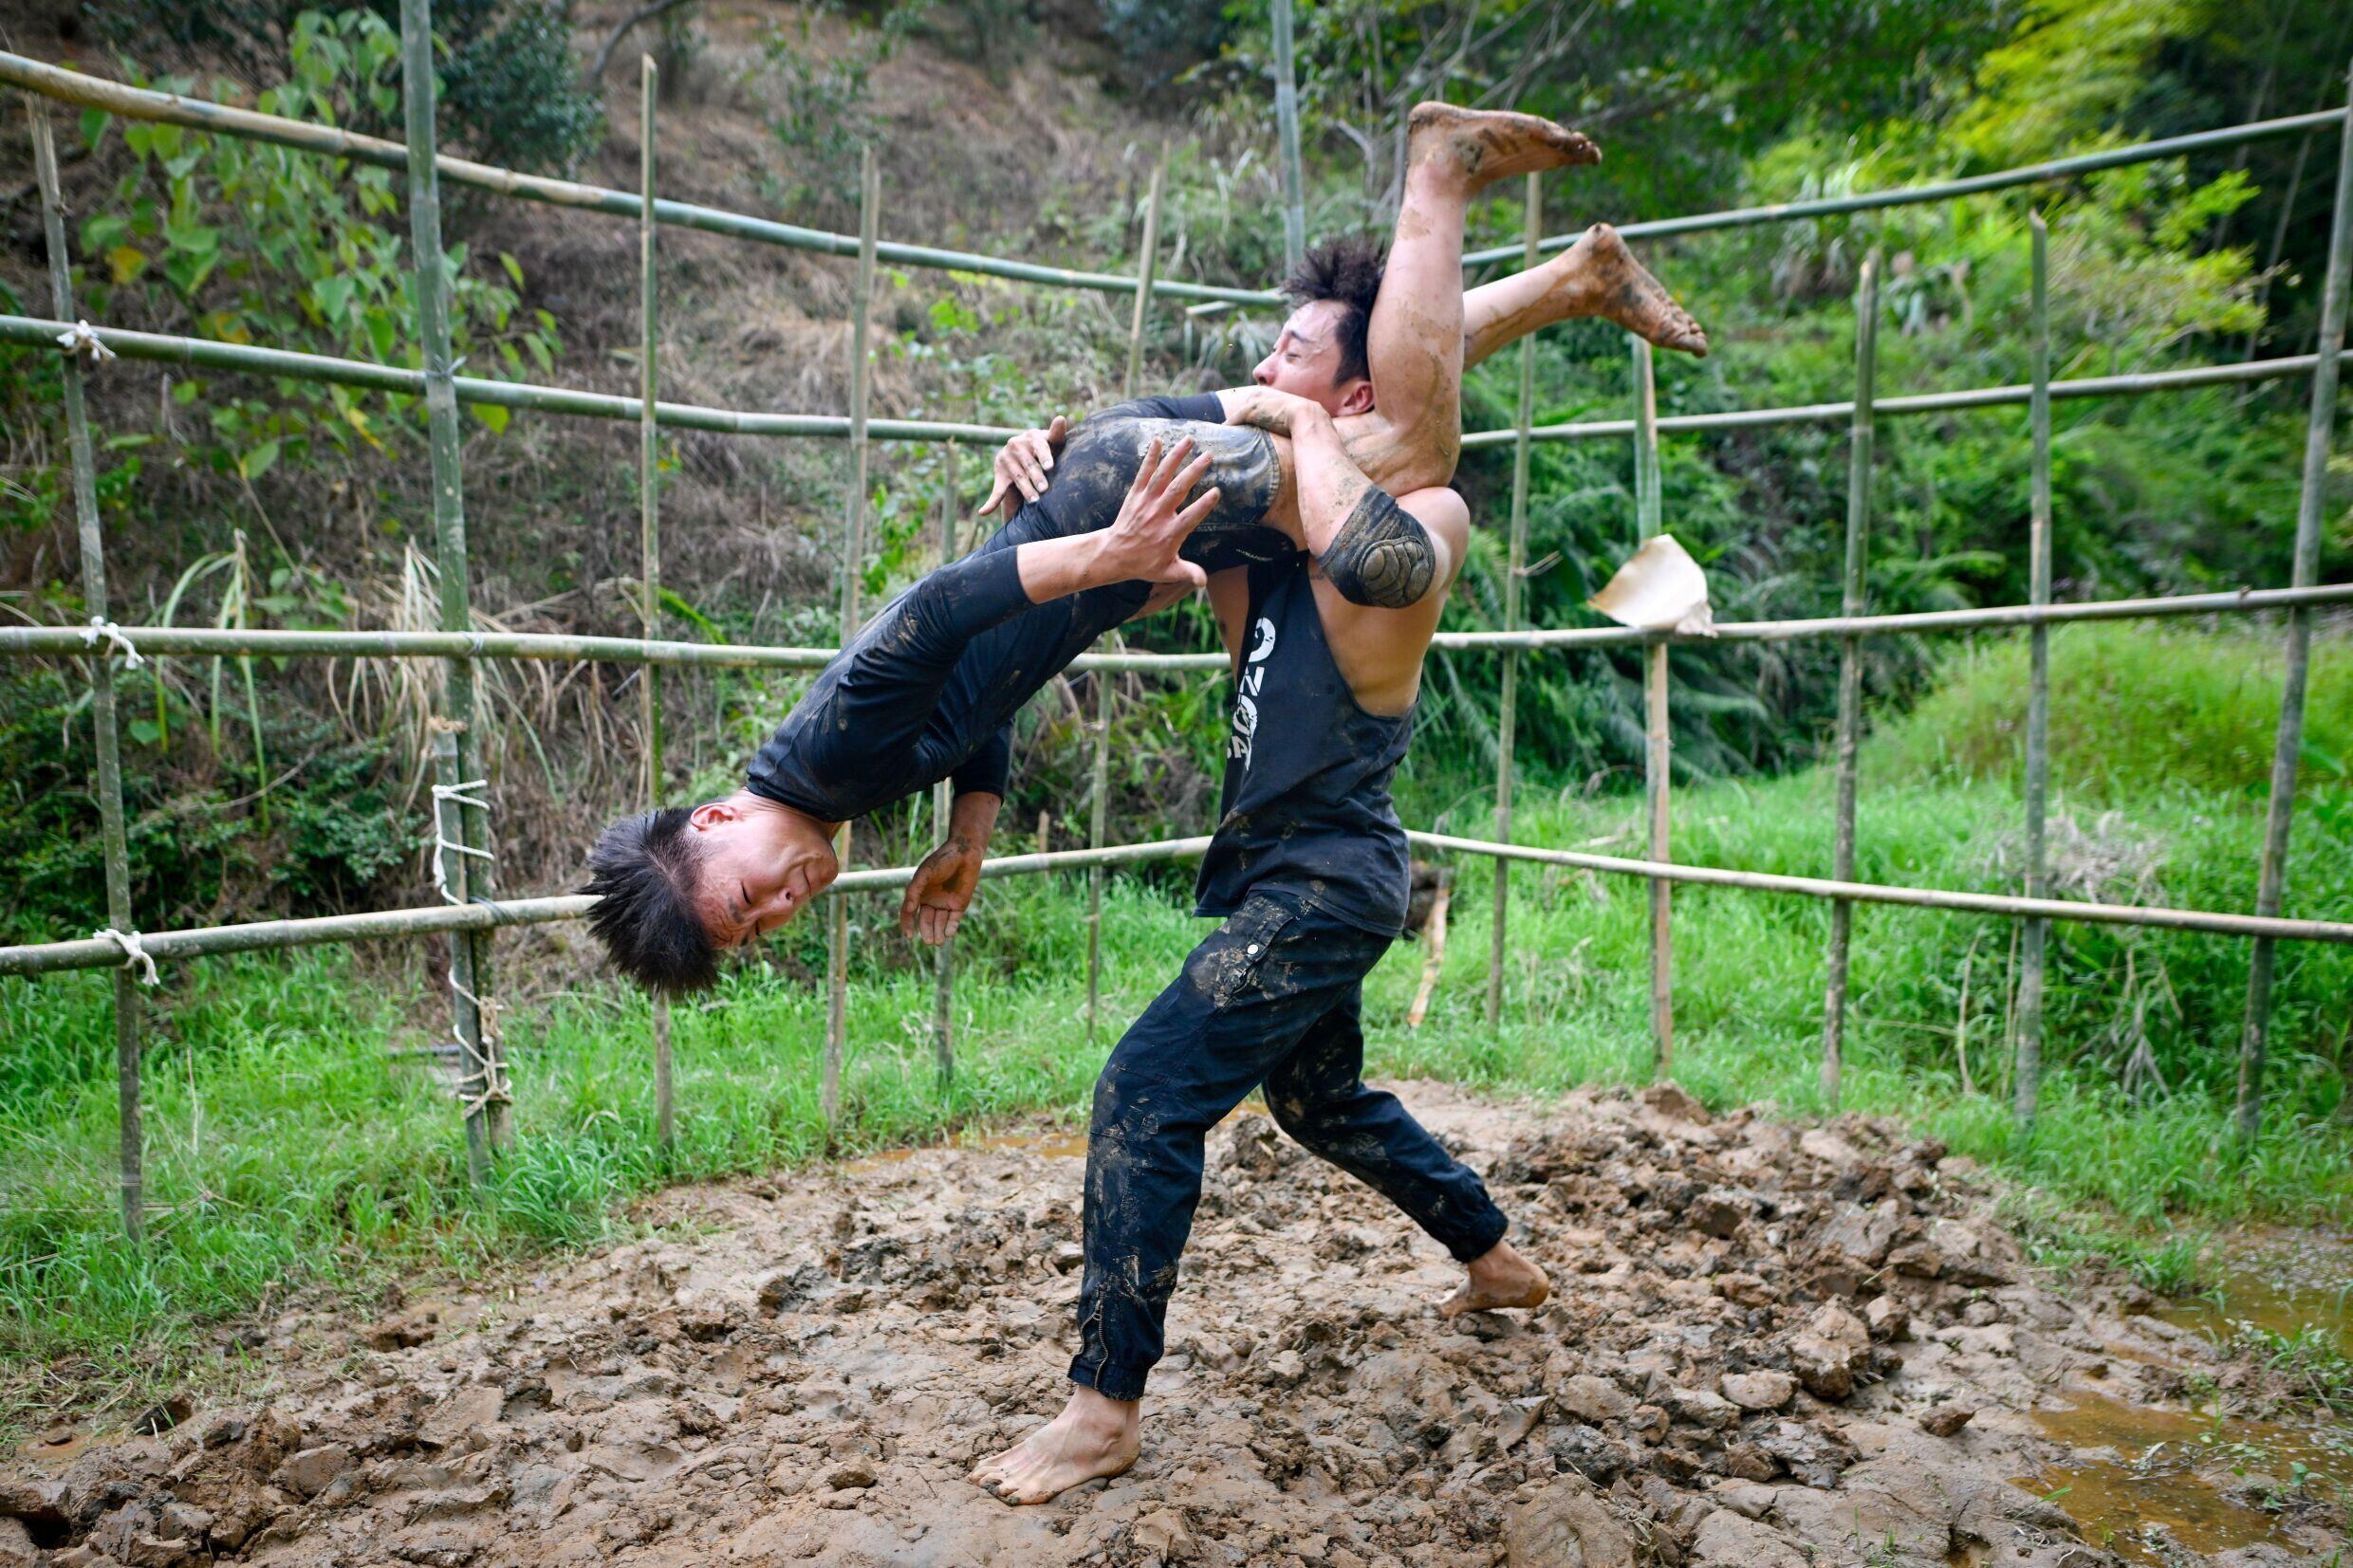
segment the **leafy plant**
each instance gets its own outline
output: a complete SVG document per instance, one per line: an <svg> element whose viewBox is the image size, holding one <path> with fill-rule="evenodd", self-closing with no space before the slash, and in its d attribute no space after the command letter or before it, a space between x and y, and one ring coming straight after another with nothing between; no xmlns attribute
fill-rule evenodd
<svg viewBox="0 0 2353 1568"><path fill-rule="evenodd" d="M258 342L385 363L414 363L404 231L393 172L233 138L203 136L171 125L126 120L119 134L134 159L111 196L79 225L78 246L92 265L91 310L120 312L126 296L141 300L152 315L193 321L197 335L231 342ZM188 458L247 491L277 464L386 444L371 396L342 385L288 380L257 390L250 378L188 376L172 383L172 400L191 417L177 428ZM332 18L307 10L295 19L287 44L292 77L258 97L261 110L333 124L397 107L398 38L374 13L354 10ZM520 266L504 256L496 277L480 275L460 245L443 260L451 286L453 342L461 356L492 353L512 373L550 367L557 336L552 316L519 311ZM83 138L94 149L114 130L112 117L93 110L83 117ZM188 93L194 82L172 77L151 84ZM388 394L382 401L400 414L417 400ZM504 426L506 410L476 411L492 427Z"/></svg>
<svg viewBox="0 0 2353 1568"><path fill-rule="evenodd" d="M443 132L456 146L487 161L530 170L568 167L594 145L602 130L602 104L577 80L568 7L539 0L437 0L433 11L441 79L437 97ZM271 80L294 74L306 29L322 16L307 0L121 0L94 9L102 30L124 50L146 50L164 39L184 51L222 59L251 80ZM398 136L398 97L388 105L371 102L361 111L357 128ZM365 15L395 31L398 22L398 0L370 0L365 10L339 13L338 25Z"/></svg>

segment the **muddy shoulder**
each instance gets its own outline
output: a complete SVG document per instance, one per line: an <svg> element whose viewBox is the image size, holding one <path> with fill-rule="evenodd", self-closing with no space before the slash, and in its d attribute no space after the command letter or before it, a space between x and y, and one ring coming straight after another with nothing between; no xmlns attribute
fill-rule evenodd
<svg viewBox="0 0 2353 1568"><path fill-rule="evenodd" d="M1393 1209L1246 1111L1219 1127L1137 1468L1038 1509L1007 1508L962 1477L1060 1407L1077 1283L1081 1145L1065 1135L1004 1138L663 1195L659 1234L479 1290L285 1317L251 1333L263 1371L231 1397L180 1398L139 1416L150 1434L51 1432L0 1464L0 1568L271 1564L1116 1564L2001 1565L2028 1568L2329 1563L2343 1551L2353 1439L2128 1283L2038 1274L1966 1164L1880 1121L1797 1127L1744 1111L1714 1118L1676 1088L1510 1105L1416 1083L1399 1093L1491 1186L1555 1291L1537 1312L1437 1317L1456 1268Z"/></svg>

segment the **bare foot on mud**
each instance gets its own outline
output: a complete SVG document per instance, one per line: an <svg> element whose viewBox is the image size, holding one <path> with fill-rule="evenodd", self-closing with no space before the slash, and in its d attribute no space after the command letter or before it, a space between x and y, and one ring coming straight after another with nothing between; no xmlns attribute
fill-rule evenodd
<svg viewBox="0 0 2353 1568"><path fill-rule="evenodd" d="M1601 161L1601 149L1585 136L1541 118L1513 112L1469 110L1435 101L1417 103L1409 116L1408 159L1416 164L1442 157L1456 166L1473 193L1504 177Z"/></svg>
<svg viewBox="0 0 2353 1568"><path fill-rule="evenodd" d="M1442 1317L1451 1319L1466 1312L1505 1308L1531 1308L1541 1305L1549 1296L1548 1280L1542 1270L1516 1252L1507 1242L1501 1242L1468 1264L1468 1278L1463 1285L1438 1308Z"/></svg>
<svg viewBox="0 0 2353 1568"><path fill-rule="evenodd" d="M1008 1450L975 1467L967 1479L1009 1503L1018 1504L1041 1503L1086 1481L1121 1475L1136 1463L1140 1448L1139 1402L1113 1400L1084 1386L1077 1387L1064 1411Z"/></svg>
<svg viewBox="0 0 2353 1568"><path fill-rule="evenodd" d="M1553 265L1559 268L1559 287L1585 303L1579 315L1600 315L1659 347L1705 358L1709 345L1704 330L1632 253L1617 231L1607 224L1596 223Z"/></svg>

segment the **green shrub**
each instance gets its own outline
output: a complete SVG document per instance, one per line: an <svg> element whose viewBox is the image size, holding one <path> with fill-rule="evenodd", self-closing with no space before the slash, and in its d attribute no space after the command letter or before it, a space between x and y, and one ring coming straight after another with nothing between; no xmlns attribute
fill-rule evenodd
<svg viewBox="0 0 2353 1568"><path fill-rule="evenodd" d="M2282 675L2282 639L2274 627L2213 631L2157 621L2056 627L2051 637L2050 746L2053 786L2095 801L2128 800L2162 784L2224 793L2263 795L2268 788ZM1948 771L1971 778L2016 779L2021 771L2030 648L2022 633L1969 647L1949 659L1936 692L1871 743L1872 762L1891 777L1924 779ZM2344 788L2344 760L2353 753L2353 664L2342 640L2324 636L2315 645L2307 713L2305 785L2318 801Z"/></svg>
<svg viewBox="0 0 2353 1568"><path fill-rule="evenodd" d="M348 907L415 853L423 823L397 806L381 745L348 741L297 711L263 710L268 754L302 763L265 794L258 787L246 710L232 706L230 731L217 747L205 747L203 726L190 723L173 752L132 739L123 748L123 781L134 901L147 929L208 923L225 910L297 908L316 912ZM102 854L90 767L93 751L87 691L57 671L43 669L0 683L0 858L13 868L16 891L0 921L0 941L36 941L84 933L105 922ZM119 696L127 718L152 700L143 678L118 673Z"/></svg>

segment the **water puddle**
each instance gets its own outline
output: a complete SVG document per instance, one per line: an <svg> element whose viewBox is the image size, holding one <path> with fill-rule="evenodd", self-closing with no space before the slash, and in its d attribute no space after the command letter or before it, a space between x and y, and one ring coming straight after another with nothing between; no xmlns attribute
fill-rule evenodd
<svg viewBox="0 0 2353 1568"><path fill-rule="evenodd" d="M1087 1139L1084 1134L1056 1131L994 1134L956 1144L900 1147L878 1150L849 1162L847 1170L868 1172L906 1162L936 1150L958 1147L1021 1153L1046 1158L1084 1158Z"/></svg>
<svg viewBox="0 0 2353 1568"><path fill-rule="evenodd" d="M2353 1238L2318 1233L2267 1230L2239 1233L2223 1243L2215 1286L2205 1295L2170 1301L2156 1314L2166 1321L2201 1332L2219 1342L2231 1339L2243 1322L2286 1338L2315 1334L2340 1356L2353 1357Z"/></svg>
<svg viewBox="0 0 2353 1568"><path fill-rule="evenodd" d="M2300 1485L2325 1497L2353 1480L2353 1447L2343 1433L2246 1418L2130 1404L2086 1391L2068 1391L2072 1406L2030 1412L2042 1434L2079 1451L2079 1457L2016 1483L2053 1499L2094 1544L2104 1545L2128 1561L2168 1568L2167 1544L2205 1555L2267 1542L2296 1550L2296 1540L2282 1518L2257 1504L2259 1496Z"/></svg>

